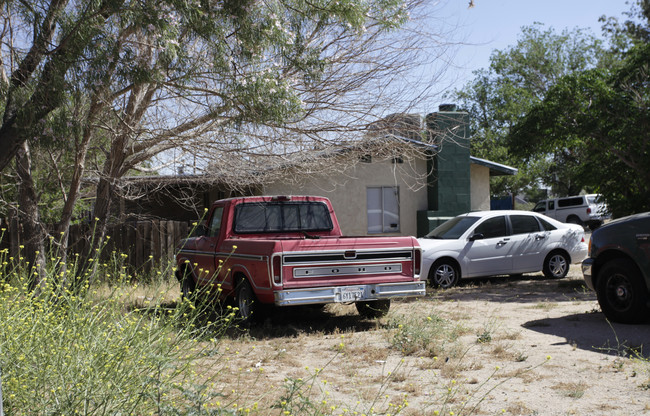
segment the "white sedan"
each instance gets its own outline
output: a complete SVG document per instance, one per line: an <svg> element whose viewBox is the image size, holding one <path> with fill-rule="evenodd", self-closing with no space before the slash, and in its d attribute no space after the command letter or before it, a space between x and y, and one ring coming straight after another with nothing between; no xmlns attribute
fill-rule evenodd
<svg viewBox="0 0 650 416"><path fill-rule="evenodd" d="M460 278L501 275L514 275L541 271L549 278L564 278L568 272L571 263L580 263L587 255L588 248L585 241L584 230L580 225L563 223L537 213L524 211L481 211L468 213L452 218L439 226L418 241L422 248L422 279L428 279L432 286L446 288L456 285Z"/></svg>

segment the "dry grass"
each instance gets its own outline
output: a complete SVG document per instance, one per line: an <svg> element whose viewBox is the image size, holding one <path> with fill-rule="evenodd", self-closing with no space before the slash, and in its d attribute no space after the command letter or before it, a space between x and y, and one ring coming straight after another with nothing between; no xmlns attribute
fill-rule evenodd
<svg viewBox="0 0 650 416"><path fill-rule="evenodd" d="M574 399L578 399L582 397L588 387L584 382L580 381L581 382L562 382L554 385L552 388L558 391L563 395Z"/></svg>
<svg viewBox="0 0 650 416"><path fill-rule="evenodd" d="M492 282L430 293L428 298L407 302L395 302L387 317L376 320L366 320L359 317L353 305L328 305L323 311L283 309L246 334L228 337L222 340L222 348L229 348L221 358L227 367L223 370L229 381L222 386L230 388L229 400L257 402L260 414L266 414L292 380L313 381L313 387L304 392L304 399L316 404L327 403L322 414L366 413L372 405L377 413L393 413L407 401L411 405L400 409L400 414L410 416L441 414L472 414L467 410L488 393L488 399L471 411L475 414L494 414L502 411L515 415L533 414L543 409L523 399L507 403L493 403L497 393L489 393L491 388L508 390L513 383L531 391L539 386L569 400L581 398L588 387L580 383L548 383L566 367L554 361L544 365L544 370L538 369L546 356L543 345L532 351L526 337L532 333L554 325L552 315L569 303L551 297L554 282L541 281L541 290L527 288L522 297L502 294L506 289L522 287L521 282L503 284ZM521 311L543 311L542 315L514 326L507 326L511 306L502 302L471 302L477 297L490 298L494 293L494 298L520 302ZM488 312L477 313L477 304L485 310L485 304L494 307ZM603 371L611 372L609 366L603 365ZM571 349L579 348L574 341ZM569 322L579 323L579 318Z"/></svg>
<svg viewBox="0 0 650 416"><path fill-rule="evenodd" d="M509 404L503 409L505 414L516 416L521 415L531 415L537 413L532 410L524 403L518 400L517 402Z"/></svg>
<svg viewBox="0 0 650 416"><path fill-rule="evenodd" d="M558 307L558 303L554 302L547 301L543 302L540 302L534 305L528 307L528 308L541 310L548 311Z"/></svg>

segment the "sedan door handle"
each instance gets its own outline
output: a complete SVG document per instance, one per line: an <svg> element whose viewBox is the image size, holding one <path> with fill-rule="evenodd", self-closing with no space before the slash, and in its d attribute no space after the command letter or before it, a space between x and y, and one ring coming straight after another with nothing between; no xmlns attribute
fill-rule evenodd
<svg viewBox="0 0 650 416"><path fill-rule="evenodd" d="M548 236L544 235L536 235L535 238L536 241L542 240L546 238Z"/></svg>
<svg viewBox="0 0 650 416"><path fill-rule="evenodd" d="M497 243L497 246L502 246L508 243L509 239L510 238L507 238L502 240Z"/></svg>

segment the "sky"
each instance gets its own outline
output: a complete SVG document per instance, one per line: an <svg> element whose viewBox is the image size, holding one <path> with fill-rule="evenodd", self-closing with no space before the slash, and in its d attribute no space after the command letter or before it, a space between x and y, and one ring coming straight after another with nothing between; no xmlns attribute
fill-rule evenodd
<svg viewBox="0 0 650 416"><path fill-rule="evenodd" d="M453 89L459 88L472 79L472 71L489 67L489 55L495 49L500 50L515 45L523 27L539 22L560 32L564 29L587 28L595 35L600 36L601 23L597 20L603 15L624 19L623 12L630 11L630 5L624 0L474 0L474 7L468 8L469 0L441 0L440 6L436 7L436 14L440 14L450 24L457 23L456 35L459 39L463 39L465 44L459 46L452 62L455 66L453 74L447 74Z"/></svg>

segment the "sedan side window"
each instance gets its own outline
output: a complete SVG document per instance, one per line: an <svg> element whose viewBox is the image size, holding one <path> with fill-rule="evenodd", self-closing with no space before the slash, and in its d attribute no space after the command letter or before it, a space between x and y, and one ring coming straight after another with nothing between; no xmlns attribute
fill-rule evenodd
<svg viewBox="0 0 650 416"><path fill-rule="evenodd" d="M510 218L511 224L513 229L512 234L525 234L534 233L540 231L540 227L538 222L535 217L528 215L511 215Z"/></svg>
<svg viewBox="0 0 650 416"><path fill-rule="evenodd" d="M497 216L499 217L490 218L478 225L474 231L475 234L482 234L484 238L494 238L501 237L506 235L506 225L505 216Z"/></svg>
<svg viewBox="0 0 650 416"><path fill-rule="evenodd" d="M551 224L547 221L542 218L538 218L541 223L544 230L549 231L555 230L558 228Z"/></svg>

